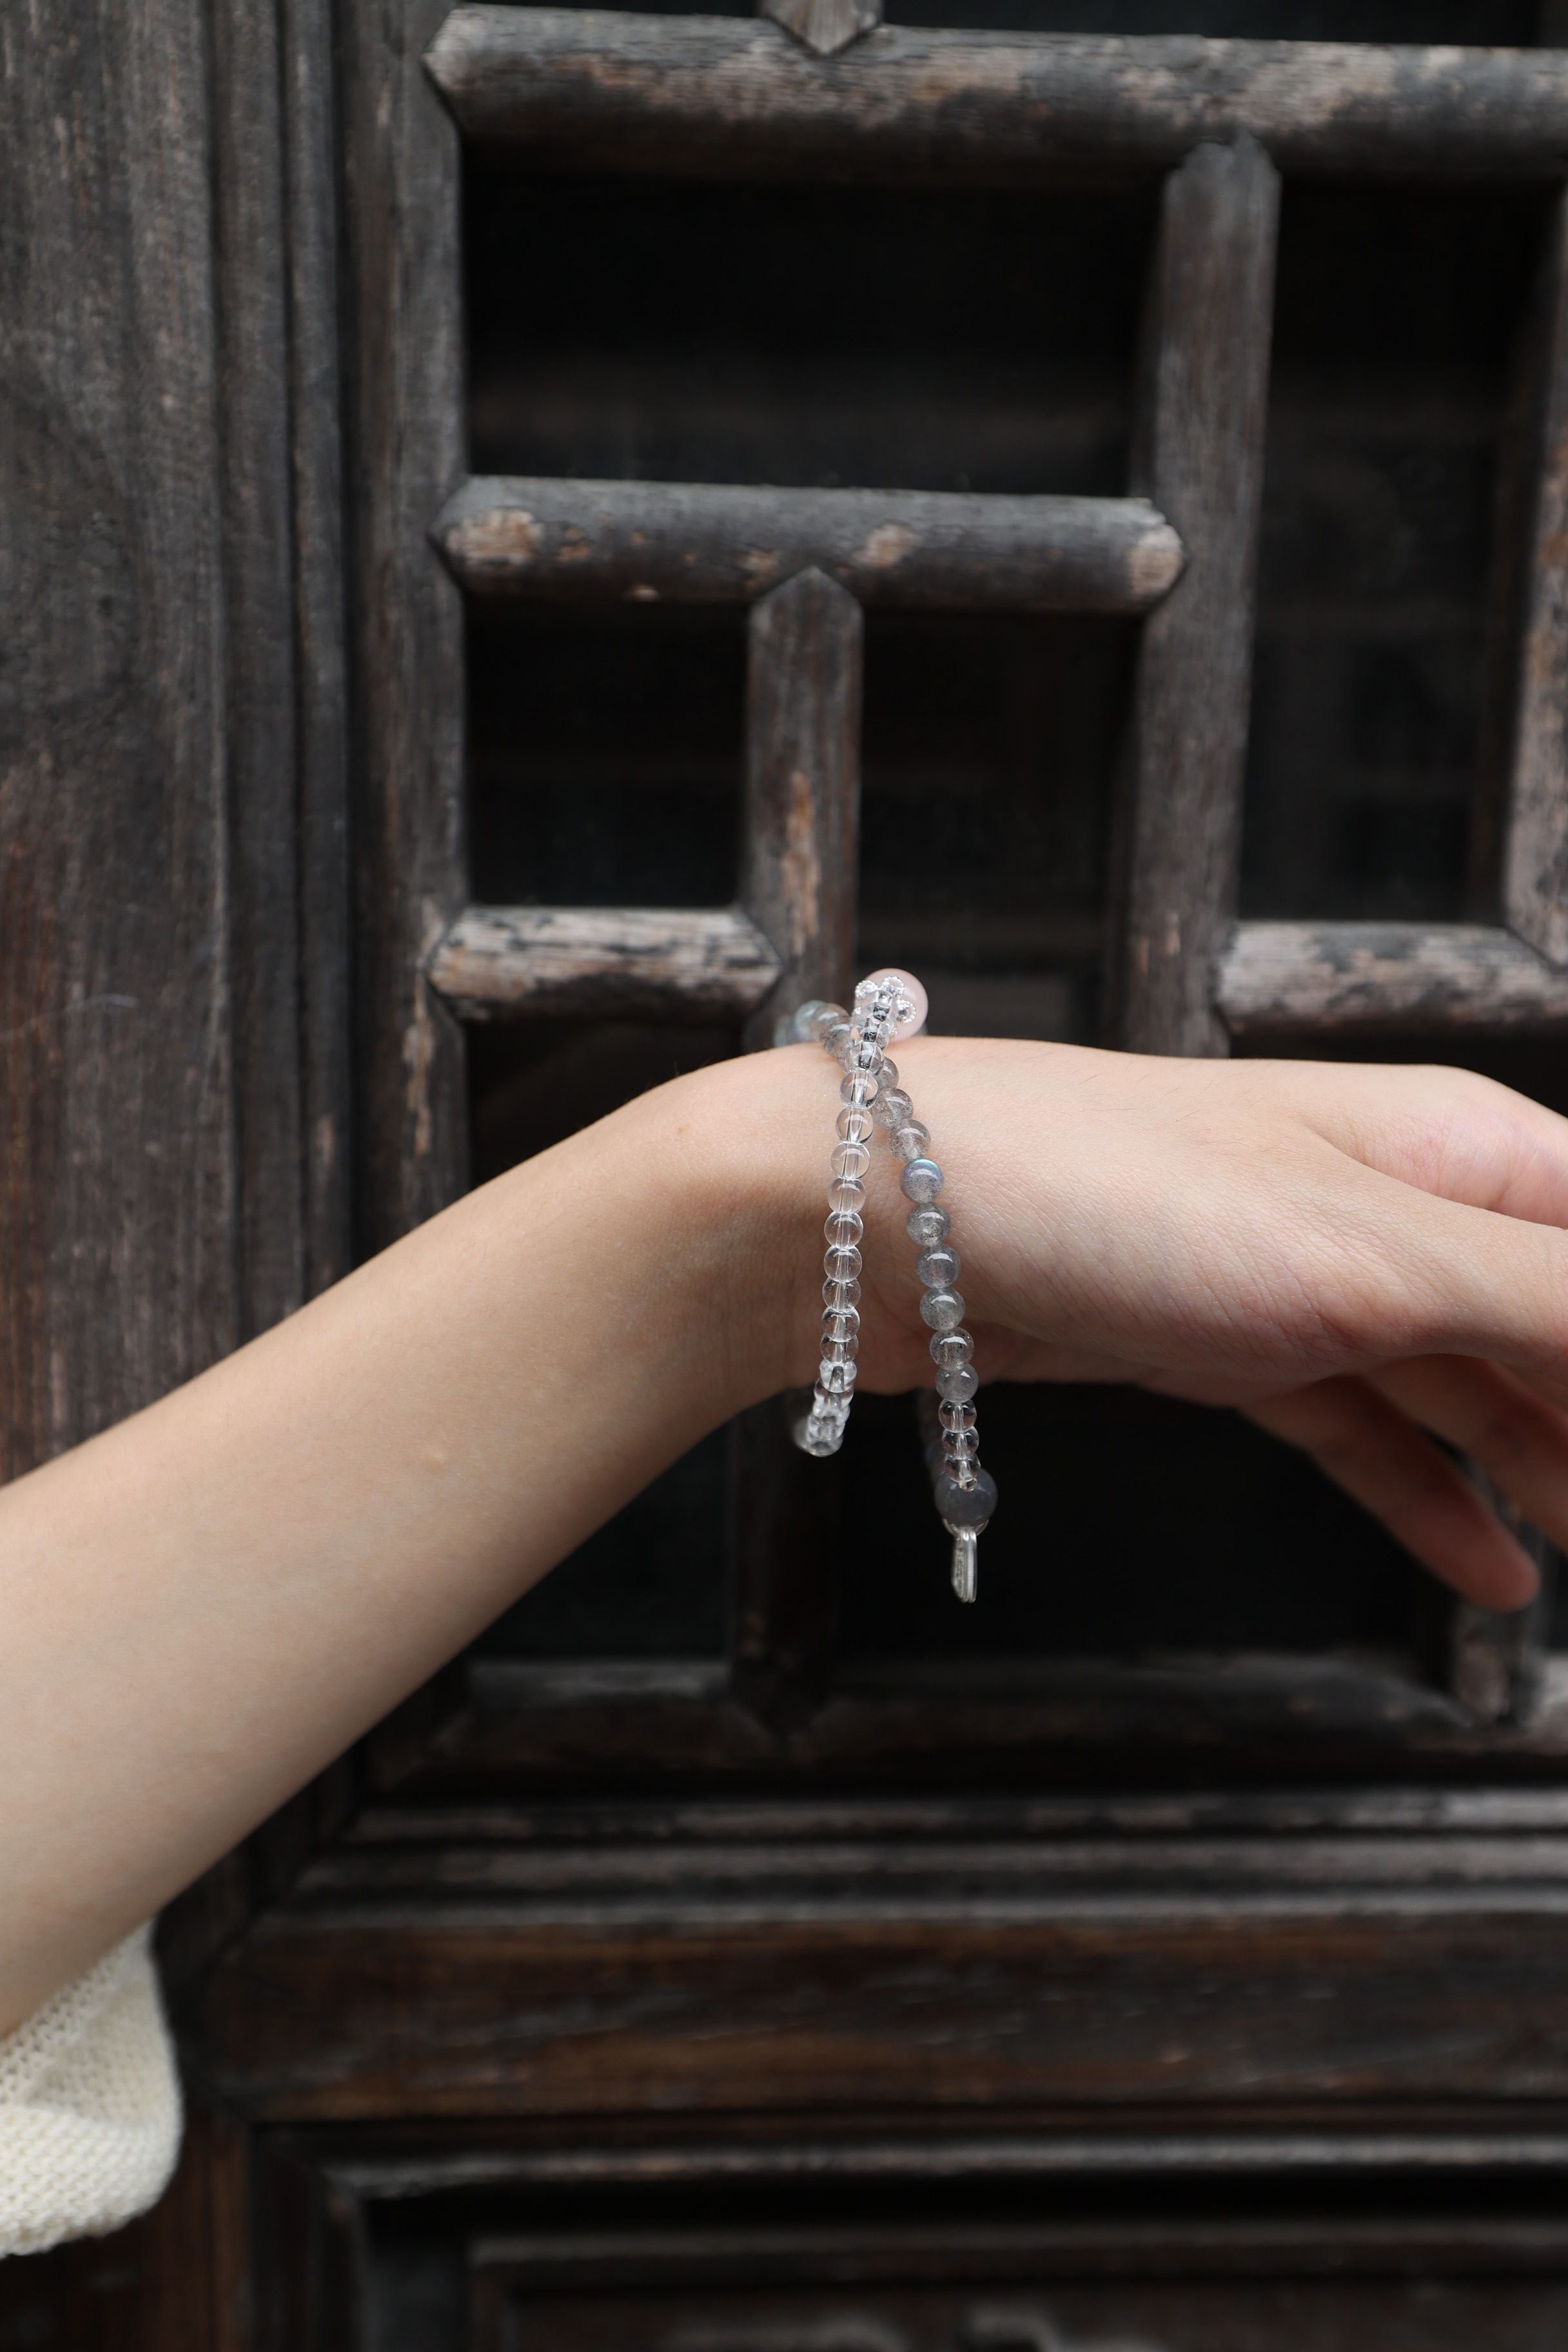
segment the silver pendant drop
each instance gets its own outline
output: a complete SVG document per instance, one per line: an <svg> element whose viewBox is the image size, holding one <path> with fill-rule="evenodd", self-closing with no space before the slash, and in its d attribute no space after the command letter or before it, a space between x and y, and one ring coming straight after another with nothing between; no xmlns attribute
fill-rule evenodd
<svg viewBox="0 0 1568 2352"><path fill-rule="evenodd" d="M952 1565L952 1581L954 1591L961 1601L970 1603L975 1601L977 1590L977 1570L978 1530L972 1528L950 1528L953 1540Z"/></svg>

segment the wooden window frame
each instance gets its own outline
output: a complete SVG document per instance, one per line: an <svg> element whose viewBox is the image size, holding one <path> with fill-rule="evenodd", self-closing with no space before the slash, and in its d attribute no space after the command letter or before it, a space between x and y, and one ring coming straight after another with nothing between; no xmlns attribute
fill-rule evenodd
<svg viewBox="0 0 1568 2352"><path fill-rule="evenodd" d="M1302 1039L1370 1029L1557 1033L1568 1027L1568 232L1560 192L1524 392L1507 772L1496 814L1500 924L1237 923L1236 907L1280 174L1535 181L1561 192L1568 137L1568 58L1553 53L828 26L834 54L769 21L354 0L344 16L347 180L361 780L362 1232L379 1244L447 1203L466 1183L462 1025L545 1013L737 1021L748 1045L771 1043L781 1009L849 983L863 605L1141 613L1110 955L1113 1039L1136 1051L1218 1054L1256 1033ZM1074 184L1089 174L1157 188L1159 222L1140 358L1128 496L1087 499L464 478L458 201L462 143L526 148L535 167L710 177ZM740 1536L723 1664L467 1663L372 1743L383 1787L651 1773L709 1782L984 1770L1050 1776L1132 1747L1143 1774L1196 1750L1285 1775L1416 1761L1458 1772L1568 1748L1568 1679L1551 1669L1544 1604L1517 1621L1447 1605L1435 1681L1396 1657L1237 1656L1147 1666L1083 1659L836 1679L831 1476L792 1454L776 1402L744 1417L737 1440ZM727 910L471 906L464 861L463 593L583 601L681 599L750 606L742 889ZM783 880L805 866L822 880L802 899Z"/></svg>

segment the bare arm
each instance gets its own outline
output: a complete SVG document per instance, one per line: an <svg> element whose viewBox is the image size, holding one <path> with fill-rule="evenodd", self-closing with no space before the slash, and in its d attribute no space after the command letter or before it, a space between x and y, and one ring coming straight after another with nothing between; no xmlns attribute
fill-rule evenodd
<svg viewBox="0 0 1568 2352"><path fill-rule="evenodd" d="M753 1400L810 1379L816 1361L823 1183L837 1073L803 1047L679 1080L485 1188L188 1388L0 1494L0 2031L168 1897L386 1710L703 1432ZM1424 1431L1462 1442L1553 1536L1568 1544L1568 1420L1557 1406L1568 1346L1568 1124L1500 1089L1450 1072L1160 1062L1051 1047L921 1040L898 1055L946 1168L983 1376L1125 1380L1242 1409L1311 1452L1439 1574L1494 1606L1527 1599L1533 1571ZM862 1380L899 1389L930 1375L894 1170L879 1158L870 1188Z"/></svg>

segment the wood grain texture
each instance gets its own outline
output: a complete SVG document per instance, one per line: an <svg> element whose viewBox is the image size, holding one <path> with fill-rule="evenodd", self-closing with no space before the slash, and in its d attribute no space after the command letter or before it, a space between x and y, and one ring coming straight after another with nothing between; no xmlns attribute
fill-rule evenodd
<svg viewBox="0 0 1568 2352"><path fill-rule="evenodd" d="M1529 520L1513 748L1503 865L1503 909L1509 926L1555 966L1568 965L1568 196L1559 196L1554 209L1543 289L1533 434L1533 500Z"/></svg>
<svg viewBox="0 0 1568 2352"><path fill-rule="evenodd" d="M402 1800L450 1801L461 1790L513 1800L522 1789L651 1790L694 1786L819 1791L840 1789L1063 1788L1091 1771L1098 1782L1124 1789L1191 1775L1223 1756L1226 1773L1275 1777L1295 1789L1324 1775L1439 1774L1462 1786L1550 1778L1568 1754L1568 1674L1549 1659L1539 1705L1523 1723L1486 1723L1418 1671L1414 1655L1316 1656L1240 1654L1128 1663L1089 1658L1022 1659L984 1668L932 1665L839 1688L814 1712L771 1725L738 1707L721 1673L704 1663L602 1665L485 1660L469 1665L467 1688L420 1743L385 1758L376 1785Z"/></svg>
<svg viewBox="0 0 1568 2352"><path fill-rule="evenodd" d="M290 585L294 629L300 959L300 1064L305 1288L312 1295L342 1276L352 1264L352 1130L348 707L341 370L338 334L341 224L331 0L281 0L282 116L292 532Z"/></svg>
<svg viewBox="0 0 1568 2352"><path fill-rule="evenodd" d="M466 1135L461 1030L425 978L428 955L464 902L463 658L460 596L427 541L430 525L463 475L458 138L420 67L420 52L441 21L437 0L344 0L339 27L344 172L349 193L345 226L350 502L358 931L362 1091L358 1101L359 1243L375 1249L447 1203L466 1181Z"/></svg>
<svg viewBox="0 0 1568 2352"><path fill-rule="evenodd" d="M1568 2095L1561 1944L1568 1911L1568 1849L1561 1840L1447 1844L1379 1838L1359 1855L1343 1842L1296 1841L1282 1866L1275 1843L1190 1849L1180 1841L993 1849L972 1843L896 1861L875 1848L799 1853L784 1872L767 1851L738 1842L729 1876L690 1885L665 1859L600 1853L595 1871L531 1885L526 1856L345 1856L321 1866L215 1973L191 2022L203 2065L244 2112L281 2120L436 2116L737 2116L808 2103L822 2117L919 2100L933 2123L943 2110L984 2111L994 2131L1018 2108L1145 2109L1176 2126L1184 2108L1221 2103L1258 2127L1293 2103L1351 2101L1384 2126L1413 2099L1482 2101L1492 2123Z"/></svg>
<svg viewBox="0 0 1568 2352"><path fill-rule="evenodd" d="M214 175L217 363L222 393L222 544L228 656L225 711L229 801L229 914L242 1339L269 1326L301 1305L305 1293L301 1034L302 985L299 907L296 641L291 610L293 536L287 289L282 260L288 238L278 12L220 0L211 8L213 137L225 166Z"/></svg>
<svg viewBox="0 0 1568 2352"><path fill-rule="evenodd" d="M1286 171L1432 177L1559 177L1568 143L1568 64L1552 52L1152 37L1105 37L879 27L837 58L816 58L776 26L737 18L661 18L563 9L468 5L452 11L430 50L428 68L466 132L476 139L526 142L535 161L612 171L708 170L746 176L819 171L1037 181L1172 169L1197 144L1254 135Z"/></svg>
<svg viewBox="0 0 1568 2352"><path fill-rule="evenodd" d="M992 610L1144 612L1167 593L1182 571L1183 551L1175 531L1146 500L499 478L468 481L438 518L435 538L455 576L468 592L585 601L748 603L810 566L830 575L864 604Z"/></svg>
<svg viewBox="0 0 1568 2352"><path fill-rule="evenodd" d="M1279 205L1279 175L1257 142L1244 134L1232 146L1202 145L1167 179L1147 300L1133 479L1173 519L1189 555L1179 588L1146 623L1140 644L1120 823L1118 932L1112 977L1113 1031L1121 1045L1149 1053L1214 1054L1226 1050L1226 1035L1212 1005L1212 960L1235 908L1251 677L1253 617Z"/></svg>
<svg viewBox="0 0 1568 2352"><path fill-rule="evenodd" d="M429 962L430 983L452 1010L467 1021L521 1015L569 1015L606 1019L737 1020L752 1013L774 987L781 969L779 957L753 922L739 909L559 908L470 907L446 930Z"/></svg>
<svg viewBox="0 0 1568 2352"><path fill-rule="evenodd" d="M175 11L44 3L0 27L0 264L5 326L0 372L0 508L7 517L0 578L0 1476L15 1475L144 1404L227 1349L242 1328L236 1249L225 599L205 60L201 24Z"/></svg>
<svg viewBox="0 0 1568 2352"><path fill-rule="evenodd" d="M1217 1005L1232 1033L1308 1034L1361 1028L1428 1031L1552 1030L1568 1021L1568 981L1510 931L1494 926L1352 923L1307 924L1258 922L1237 925L1221 949L1217 965Z"/></svg>
<svg viewBox="0 0 1568 2352"><path fill-rule="evenodd" d="M750 614L742 876L742 902L780 960L776 987L748 1021L745 1037L753 1047L772 1045L800 1003L816 996L847 1003L852 984L857 911L864 624L860 604L840 583L814 569L803 571L753 604ZM839 1464L808 1458L793 1444L791 1402L774 1399L751 1409L736 1428L731 1480L732 1548L729 1642L736 1696L764 1720L780 1725L809 1714L826 1692L837 1645Z"/></svg>

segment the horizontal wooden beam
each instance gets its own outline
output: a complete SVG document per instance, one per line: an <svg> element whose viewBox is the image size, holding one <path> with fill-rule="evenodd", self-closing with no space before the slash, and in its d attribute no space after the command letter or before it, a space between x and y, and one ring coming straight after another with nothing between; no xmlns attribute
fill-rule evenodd
<svg viewBox="0 0 1568 2352"><path fill-rule="evenodd" d="M1143 499L1019 496L483 477L468 481L443 509L434 539L458 582L469 592L563 600L746 604L810 567L825 572L867 604L1001 610L1142 612L1162 599L1181 574L1184 554L1175 530Z"/></svg>
<svg viewBox="0 0 1568 2352"><path fill-rule="evenodd" d="M1174 166L1196 144L1253 133L1285 172L1431 177L1561 178L1568 153L1568 56L1549 50L1039 35L880 26L836 57L816 57L768 20L471 5L452 12L427 53L427 67L466 134L476 140L526 142L532 161L619 171L676 170L739 176L935 177L1016 183L1153 173Z"/></svg>
<svg viewBox="0 0 1568 2352"><path fill-rule="evenodd" d="M1237 925L1220 958L1217 977L1217 1009L1232 1033L1328 1033L1365 1029L1457 1030L1552 1029L1568 1025L1568 972L1556 971L1506 929L1476 925L1253 922Z"/></svg>
<svg viewBox="0 0 1568 2352"><path fill-rule="evenodd" d="M743 914L732 908L698 909L501 908L467 908L439 940L427 967L431 985L461 1018L474 1022L519 1015L562 1015L659 1020L741 1020L770 992L780 975L780 961L769 942Z"/></svg>

